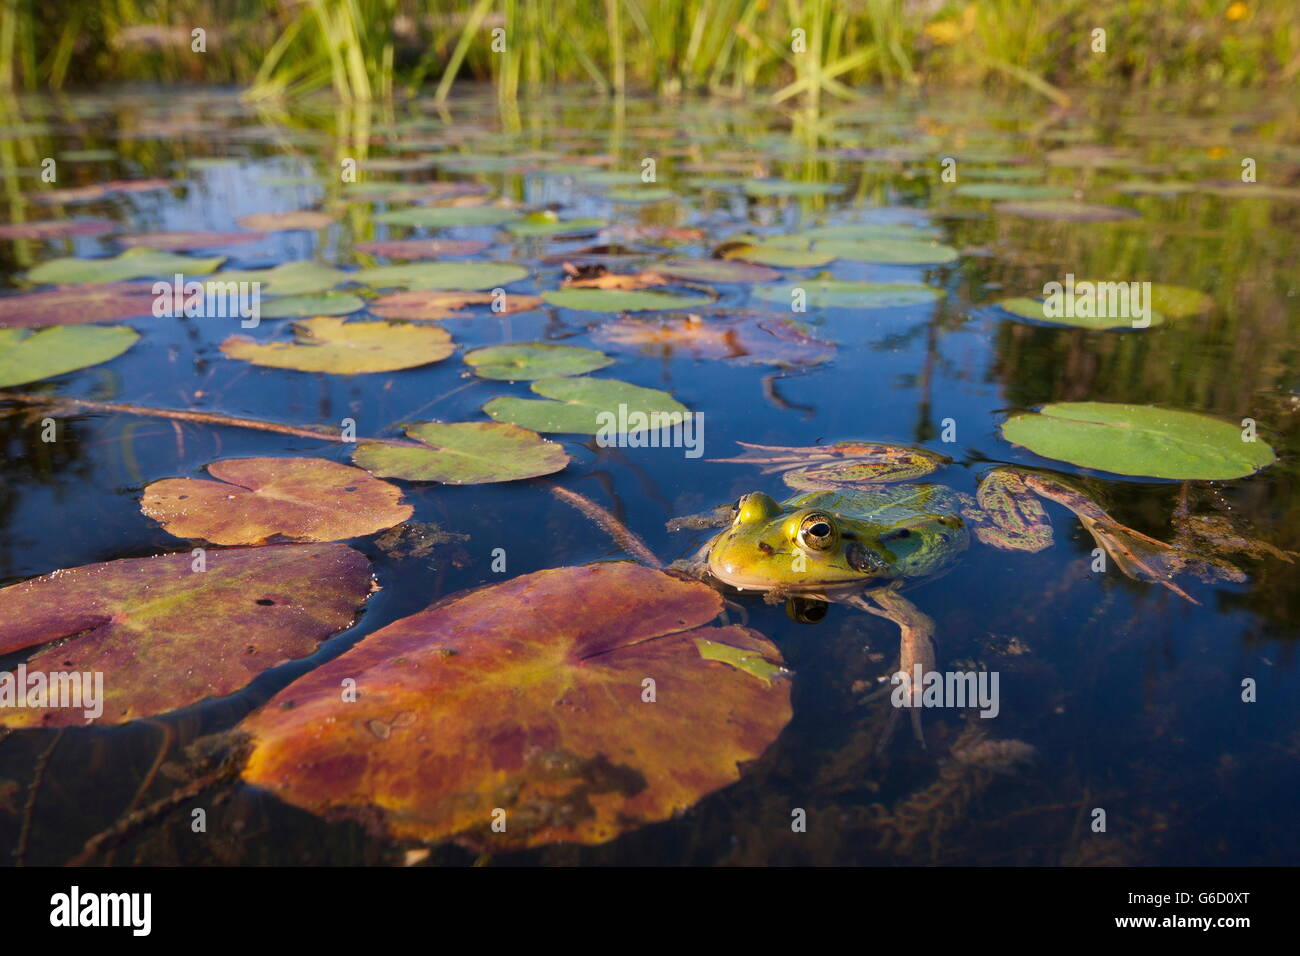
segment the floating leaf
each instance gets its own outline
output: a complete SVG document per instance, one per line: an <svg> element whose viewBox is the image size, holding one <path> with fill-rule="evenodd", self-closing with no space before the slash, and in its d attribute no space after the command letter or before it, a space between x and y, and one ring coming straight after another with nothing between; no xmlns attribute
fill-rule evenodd
<svg viewBox="0 0 1300 956"><path fill-rule="evenodd" d="M521 214L518 210L487 206L436 206L432 207L416 207L386 213L376 217L376 221L389 224L435 228L486 226L497 226L520 218Z"/></svg>
<svg viewBox="0 0 1300 956"><path fill-rule="evenodd" d="M672 258L654 264L654 271L674 279L706 283L727 283L745 284L769 281L779 278L782 273L758 264L730 259L700 258Z"/></svg>
<svg viewBox="0 0 1300 956"><path fill-rule="evenodd" d="M1261 440L1246 441L1241 426L1197 413L1121 403L1070 402L1045 405L1037 412L1011 416L1002 426L1003 437L1040 455L1094 469L1116 473L1174 479L1225 480L1251 474L1276 460L1272 448Z"/></svg>
<svg viewBox="0 0 1300 956"><path fill-rule="evenodd" d="M57 326L32 332L22 329L0 328L0 388L36 381L106 362L126 352L140 337L133 329L113 326Z"/></svg>
<svg viewBox="0 0 1300 956"><path fill-rule="evenodd" d="M224 257L202 259L149 249L138 248L128 250L114 257L92 259L78 258L58 258L44 262L28 272L27 280L34 283L75 284L108 283L147 277L165 277L169 279L178 273L191 275L212 273L225 261Z"/></svg>
<svg viewBox="0 0 1300 956"><path fill-rule="evenodd" d="M315 211L292 211L288 212L258 213L249 215L236 220L237 224L245 229L268 232L301 230L306 231L313 231L326 228L333 224L335 218L327 213Z"/></svg>
<svg viewBox="0 0 1300 956"><path fill-rule="evenodd" d="M353 248L358 252L398 259L434 259L446 256L469 256L477 254L487 248L491 244L485 241L473 240L410 239L412 240L383 240L358 243Z"/></svg>
<svg viewBox="0 0 1300 956"><path fill-rule="evenodd" d="M532 383L531 391L553 401L530 400L506 396L491 399L482 410L495 420L511 422L540 432L595 434L603 429L612 434L635 432L671 424L675 415L679 423L689 410L666 392L637 386L618 380L581 377L542 379Z"/></svg>
<svg viewBox="0 0 1300 956"><path fill-rule="evenodd" d="M79 187L57 188L42 190L28 194L33 201L45 204L56 204L91 201L100 199L115 193L136 193L167 190L181 184L171 180L153 178L138 180L119 180Z"/></svg>
<svg viewBox="0 0 1300 956"><path fill-rule="evenodd" d="M580 375L612 365L613 360L601 352L592 349L538 342L483 347L470 351L463 358L473 369L480 378L514 381Z"/></svg>
<svg viewBox="0 0 1300 956"><path fill-rule="evenodd" d="M442 360L455 351L450 335L441 327L384 321L347 322L343 319L321 316L292 324L296 342L261 342L242 336L232 336L221 343L221 351L229 357L267 367L336 374L356 374L413 368Z"/></svg>
<svg viewBox="0 0 1300 956"><path fill-rule="evenodd" d="M95 220L56 220L6 224L0 225L0 239L20 240L24 239L33 240L102 236L113 232L118 228L116 223L106 220Z"/></svg>
<svg viewBox="0 0 1300 956"><path fill-rule="evenodd" d="M923 448L873 442L843 441L827 445L807 446L770 446L738 442L746 450L739 457L711 460L719 463L760 464L765 466L760 473L786 472L783 479L791 487L803 490L836 490L874 484L909 481L932 473L951 462L950 458Z"/></svg>
<svg viewBox="0 0 1300 956"><path fill-rule="evenodd" d="M706 297L680 295L657 291L632 291L601 289L566 288L558 290L544 290L541 298L552 305L579 310L604 312L651 311L688 308L709 303L711 300Z"/></svg>
<svg viewBox="0 0 1300 956"><path fill-rule="evenodd" d="M478 292L421 290L383 295L371 301L369 311L378 316L394 319L423 320L437 320L469 317L471 313L456 311L464 306L478 304L498 306L494 293ZM500 297L499 310L491 314L506 315L538 308L542 301L539 297L515 293Z"/></svg>
<svg viewBox="0 0 1300 956"><path fill-rule="evenodd" d="M768 240L775 244L789 244L799 247L806 247L809 242L814 240L847 239L902 239L921 240L939 238L943 231L935 227L914 225L906 223L856 223L810 229L792 236L774 237Z"/></svg>
<svg viewBox="0 0 1300 956"><path fill-rule="evenodd" d="M661 202L675 199L676 195L671 189L665 188L630 187L610 190L606 193L606 197L612 202L634 204Z"/></svg>
<svg viewBox="0 0 1300 956"><path fill-rule="evenodd" d="M555 843L600 844L642 824L669 819L740 776L741 767L761 756L791 717L789 681L773 679L780 673L780 651L760 634L740 626L708 626L721 608L721 597L707 586L622 562L546 570L444 600L373 633L344 654L294 682L243 723L255 743L242 777L294 805L331 818L351 815L377 824L392 838L425 842L452 839L480 850L504 851ZM337 688L346 676L367 688L355 702L343 703ZM653 678L662 704L642 704L643 680ZM508 813L509 827L496 833L491 824L497 807Z"/></svg>
<svg viewBox="0 0 1300 956"><path fill-rule="evenodd" d="M1045 323L1097 330L1147 327L1143 325L1134 325L1141 320L1138 316L1103 315L1081 316L1077 314L1072 316L1060 315L1049 317L1046 313L1046 302L1028 297L1015 297L998 301L997 306L1018 317ZM1149 316L1149 326L1155 326L1163 324L1165 320L1164 316L1153 309ZM1108 307L1100 311L1109 311Z"/></svg>
<svg viewBox="0 0 1300 956"><path fill-rule="evenodd" d="M0 297L0 326L17 327L38 327L112 321L151 315L155 299L150 282L135 282L66 286L50 290Z"/></svg>
<svg viewBox="0 0 1300 956"><path fill-rule="evenodd" d="M959 256L957 250L947 245L929 241L919 241L891 238L817 241L815 251L846 260L903 265L944 264L955 261Z"/></svg>
<svg viewBox="0 0 1300 956"><path fill-rule="evenodd" d="M592 218L581 218L570 220L560 220L553 216L530 216L510 224L505 228L514 235L522 238L596 232L610 224L607 220Z"/></svg>
<svg viewBox="0 0 1300 956"><path fill-rule="evenodd" d="M739 244L729 244L721 248L722 255L729 259L739 259L756 264L784 268L811 268L823 266L833 262L836 257L833 252L825 250L812 251L808 249L794 248L784 245L739 242Z"/></svg>
<svg viewBox="0 0 1300 956"><path fill-rule="evenodd" d="M609 347L660 357L670 356L727 360L739 364L809 365L827 360L835 354L835 345L814 337L804 324L787 316L771 313L742 313L738 315L717 313L706 318L695 314L657 318L628 318L603 324L595 331L596 341Z"/></svg>
<svg viewBox="0 0 1300 956"><path fill-rule="evenodd" d="M117 237L117 242L129 247L144 247L158 250L179 252L183 251L202 250L249 243L265 239L269 234L265 232L194 232L174 231L126 235Z"/></svg>
<svg viewBox="0 0 1300 956"><path fill-rule="evenodd" d="M208 283L237 282L259 282L260 294L270 296L302 295L323 292L353 278L352 274L312 261L294 261L266 269L222 272Z"/></svg>
<svg viewBox="0 0 1300 956"><path fill-rule="evenodd" d="M829 195L843 191L844 186L833 183L803 182L778 179L750 179L745 181L743 187L745 192L752 197Z"/></svg>
<svg viewBox="0 0 1300 956"><path fill-rule="evenodd" d="M943 298L944 291L923 285L908 283L878 283L862 281L826 279L811 280L755 287L754 294L757 298L788 305L792 300L793 290L802 289L807 297L806 305L815 308L858 308L862 309L903 307L931 303Z"/></svg>
<svg viewBox="0 0 1300 956"><path fill-rule="evenodd" d="M1073 192L1071 188L1049 185L1009 183L967 183L955 187L954 195L990 200L1032 200L1059 199L1069 197Z"/></svg>
<svg viewBox="0 0 1300 956"><path fill-rule="evenodd" d="M492 422L437 423L427 422L407 426L406 435L424 447L405 447L386 443L362 442L352 455L354 463L376 475L415 481L435 481L450 484L475 484L526 479L554 473L567 467L569 458L560 444L541 438L536 432L511 424Z"/></svg>
<svg viewBox="0 0 1300 956"><path fill-rule="evenodd" d="M400 489L357 468L318 458L249 458L218 461L206 466L215 481L181 478L156 481L146 487L141 501L141 512L162 524L167 532L179 538L204 540L219 545L258 545L274 542L323 542L363 536L384 530L411 518L413 507L403 503Z"/></svg>
<svg viewBox="0 0 1300 956"><path fill-rule="evenodd" d="M312 295L289 296L271 299L260 306L260 318L279 318L309 316L334 316L350 314L364 308L366 304L359 296L342 292L326 292Z"/></svg>
<svg viewBox="0 0 1300 956"><path fill-rule="evenodd" d="M419 262L368 268L349 274L352 280L377 288L400 287L447 290L483 290L506 285L528 277L528 269L511 263L489 262Z"/></svg>
<svg viewBox="0 0 1300 956"><path fill-rule="evenodd" d="M1016 202L1007 202L996 205L995 210L1000 213L1033 219L1055 220L1077 222L1091 222L1114 221L1138 218L1139 214L1134 210L1125 207L1058 200L1027 200Z"/></svg>
<svg viewBox="0 0 1300 956"><path fill-rule="evenodd" d="M190 552L110 561L60 571L0 589L0 655L59 642L26 660L29 673L103 673L103 712L97 719L86 718L83 708L0 708L0 724L15 727L122 723L179 709L204 699L231 695L268 668L314 653L321 641L349 627L372 588L369 563L363 555L340 543L207 551L201 572Z"/></svg>

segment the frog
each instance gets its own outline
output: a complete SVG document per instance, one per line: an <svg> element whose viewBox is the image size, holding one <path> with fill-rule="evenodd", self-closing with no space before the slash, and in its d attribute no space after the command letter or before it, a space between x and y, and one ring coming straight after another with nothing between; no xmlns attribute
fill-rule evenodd
<svg viewBox="0 0 1300 956"><path fill-rule="evenodd" d="M1069 477L1044 470L999 463L980 476L975 497L939 483L916 481L952 464L952 459L924 448L867 442L842 442L832 445L805 447L747 445L744 456L720 461L764 464L764 474L780 471L795 494L780 501L760 489L741 495L732 505L668 524L670 529L721 527L696 553L677 567L728 591L761 593L771 604L784 600L791 617L813 623L830 603L840 603L889 620L900 630L898 666L882 693L892 692L896 706L879 746L887 743L901 706L910 709L913 734L923 750L926 745L921 723L922 688L913 675L934 672L937 656L934 621L900 592L948 572L973 544L1032 554L1053 546L1053 530L1042 500L1054 501L1069 509L1124 574L1168 588L1181 598L1199 604L1174 578L1189 570L1208 580L1244 580L1237 566L1188 546L1184 539L1168 544L1121 525Z"/></svg>

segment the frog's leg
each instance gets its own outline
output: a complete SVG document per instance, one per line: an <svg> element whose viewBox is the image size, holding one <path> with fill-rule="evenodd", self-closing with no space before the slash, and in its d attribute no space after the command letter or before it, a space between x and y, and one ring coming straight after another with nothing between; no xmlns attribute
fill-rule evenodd
<svg viewBox="0 0 1300 956"><path fill-rule="evenodd" d="M787 446L768 446L740 443L747 451L736 458L713 460L718 462L763 464L762 474L783 471L786 484L798 490L835 490L879 483L914 480L951 463L951 459L923 448L882 443L848 441L822 446L795 447Z"/></svg>
<svg viewBox="0 0 1300 956"><path fill-rule="evenodd" d="M936 665L933 621L909 601L901 596L895 587L885 587L867 591L861 595L846 599L847 603L859 609L891 621L901 629L898 671L893 675L892 684L901 685L901 692L896 698L897 688L886 688L877 694L890 693L893 700L901 698L910 710L913 733L922 748L926 747L921 725L922 687L914 681L918 666L922 676L933 671ZM883 749L892 735L899 713L895 708L877 746L878 751Z"/></svg>
<svg viewBox="0 0 1300 956"><path fill-rule="evenodd" d="M982 542L999 548L1032 551L1042 550L1051 543L1051 532L1041 505L1034 496L1057 502L1073 512L1096 542L1128 577L1160 584L1192 603L1199 603L1173 581L1174 575L1188 567L1209 568L1209 564L1181 544L1166 544L1118 523L1089 497L1069 484L1042 473L1009 467L993 469L981 482L978 497L980 513L963 513L975 527L976 537Z"/></svg>

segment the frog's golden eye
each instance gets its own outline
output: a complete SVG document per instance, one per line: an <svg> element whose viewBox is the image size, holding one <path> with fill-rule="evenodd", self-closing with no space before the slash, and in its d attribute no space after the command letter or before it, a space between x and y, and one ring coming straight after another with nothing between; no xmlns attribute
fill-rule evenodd
<svg viewBox="0 0 1300 956"><path fill-rule="evenodd" d="M835 537L835 531L833 519L824 513L812 513L803 518L798 532L800 543L811 549L821 551L828 550L834 545Z"/></svg>

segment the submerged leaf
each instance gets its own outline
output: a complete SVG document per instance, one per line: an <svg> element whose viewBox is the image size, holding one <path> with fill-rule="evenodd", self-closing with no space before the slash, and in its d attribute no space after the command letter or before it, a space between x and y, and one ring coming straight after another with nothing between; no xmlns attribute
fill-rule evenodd
<svg viewBox="0 0 1300 956"><path fill-rule="evenodd" d="M383 628L340 656L294 682L243 723L255 743L243 779L317 815L354 816L376 822L393 838L428 842L451 839L482 850L520 849L558 842L600 844L642 824L668 819L739 777L741 767L760 756L790 719L789 681L774 679L782 660L775 645L747 627L709 627L722 605L713 589L626 562L545 570L452 597ZM345 676L367 688L355 703L343 703L337 689ZM645 679L653 679L661 704L643 703ZM505 810L509 824L501 833L491 827L496 808Z"/></svg>
<svg viewBox="0 0 1300 956"><path fill-rule="evenodd" d="M450 484L474 484L518 480L550 474L564 469L570 460L560 444L542 438L534 431L511 424L492 422L439 423L425 422L408 426L405 434L425 447L408 447L376 442L362 442L352 455L354 463L375 475L418 481L435 481Z"/></svg>
<svg viewBox="0 0 1300 956"><path fill-rule="evenodd" d="M1250 475L1276 460L1272 448L1261 440L1246 440L1246 433L1237 425L1197 413L1121 403L1069 402L1044 405L1038 412L1013 415L1001 426L1004 438L1043 456L1090 468L1122 474L1177 479L1225 480Z"/></svg>
<svg viewBox="0 0 1300 956"><path fill-rule="evenodd" d="M190 552L111 561L60 571L0 589L0 655L54 643L27 660L28 671L41 673L96 672L104 674L101 716L87 717L84 708L0 708L0 724L13 727L118 724L179 709L204 699L231 695L270 667L314 653L321 641L349 627L371 590L370 564L362 554L340 543L207 551L200 570Z"/></svg>
<svg viewBox="0 0 1300 956"><path fill-rule="evenodd" d="M22 329L0 328L0 388L37 381L109 361L127 351L139 338L138 333L128 327L102 326L57 326L32 332Z"/></svg>
<svg viewBox="0 0 1300 956"><path fill-rule="evenodd" d="M336 374L356 374L413 368L446 359L455 349L448 333L440 327L385 321L347 322L341 318L322 316L294 323L295 342L261 342L242 336L232 336L221 343L221 351L229 357L267 367Z"/></svg>
<svg viewBox="0 0 1300 956"><path fill-rule="evenodd" d="M158 480L145 487L140 509L176 537L203 540L220 545L258 545L273 541L333 541L373 534L403 522L413 514L412 506L402 503L400 488L370 476L365 471L319 458L250 458L219 461L206 466L215 481L181 478Z"/></svg>

